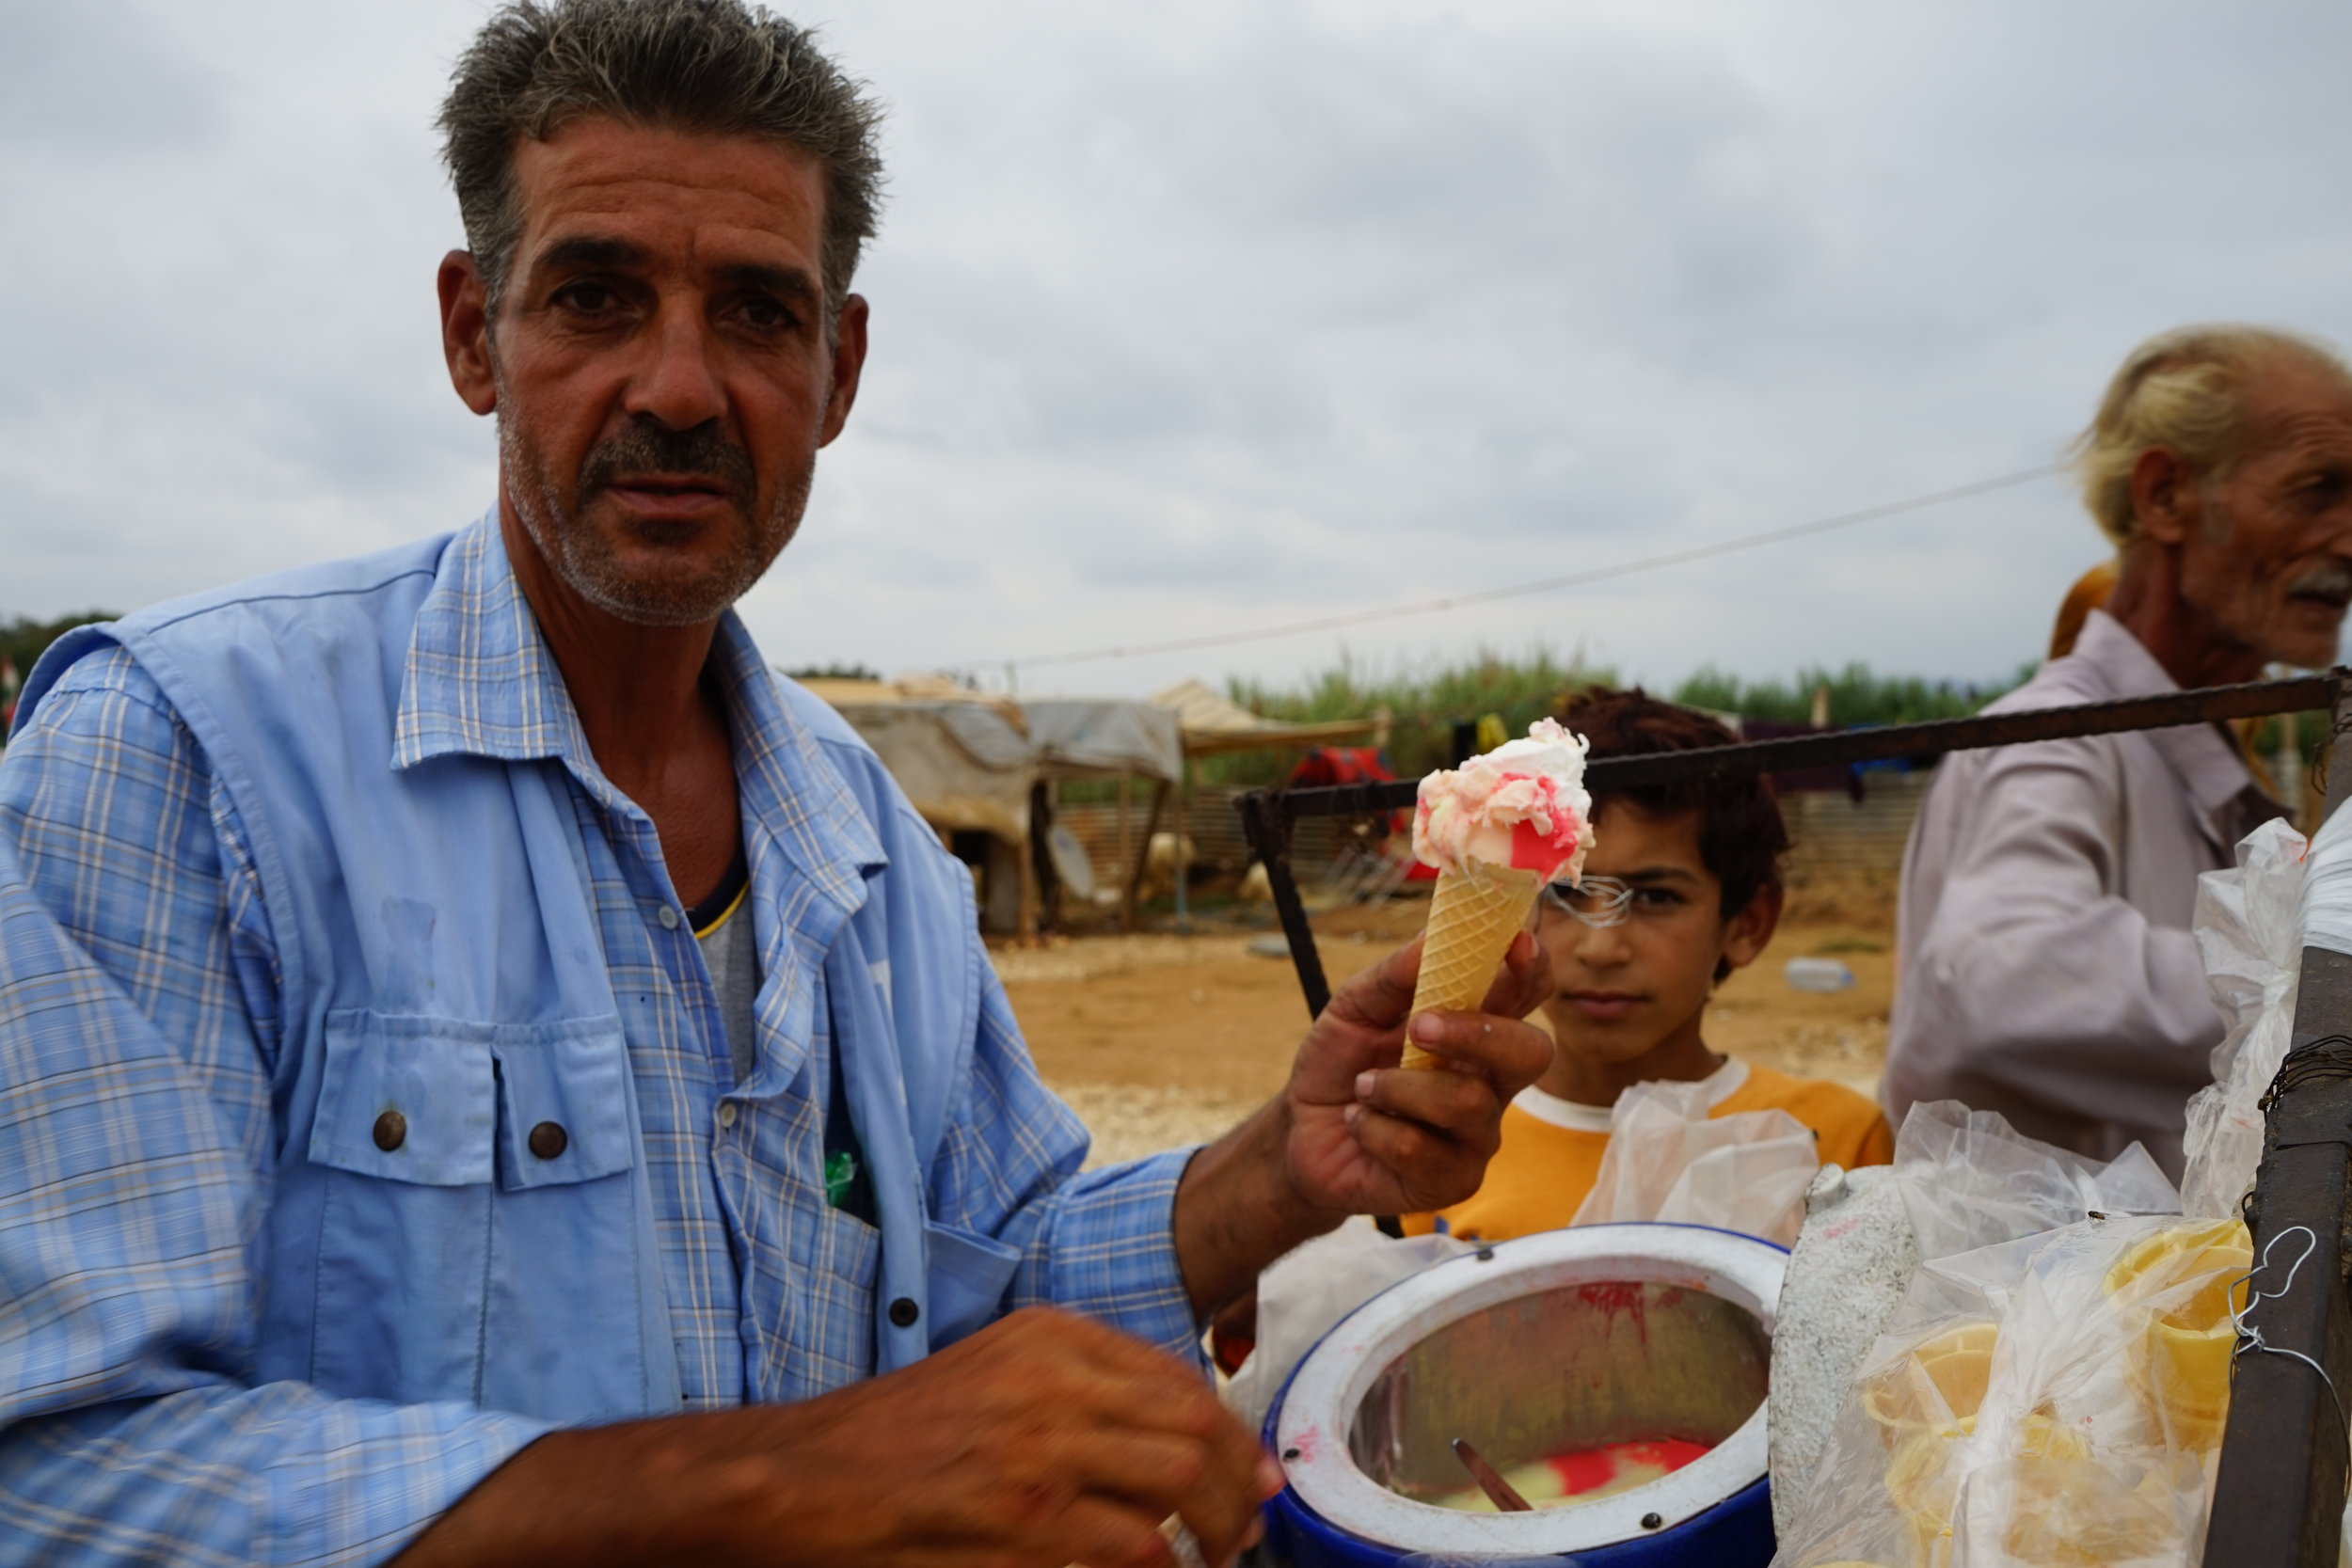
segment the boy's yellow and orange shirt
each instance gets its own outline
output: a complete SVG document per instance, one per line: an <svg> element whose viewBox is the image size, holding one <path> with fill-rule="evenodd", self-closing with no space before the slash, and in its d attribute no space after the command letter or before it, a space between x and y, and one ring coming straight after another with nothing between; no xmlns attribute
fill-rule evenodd
<svg viewBox="0 0 2352 1568"><path fill-rule="evenodd" d="M1611 1109L1574 1103L1532 1086L1517 1096L1502 1117L1501 1144L1478 1194L1440 1212L1454 1235L1493 1242L1567 1226L1597 1180L1609 1135ZM1706 1080L1711 1117L1773 1109L1785 1110L1816 1133L1820 1160L1850 1168L1891 1162L1894 1139L1884 1117L1874 1101L1838 1084L1794 1076L1732 1057ZM1437 1216L1423 1212L1403 1217L1407 1234L1428 1233Z"/></svg>

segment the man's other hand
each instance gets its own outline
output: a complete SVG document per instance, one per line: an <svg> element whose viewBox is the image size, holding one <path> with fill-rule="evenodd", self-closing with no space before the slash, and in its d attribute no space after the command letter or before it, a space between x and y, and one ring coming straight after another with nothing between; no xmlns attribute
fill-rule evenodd
<svg viewBox="0 0 2352 1568"><path fill-rule="evenodd" d="M1258 1505L1279 1486L1279 1472L1191 1367L1089 1320L1038 1307L1018 1313L908 1369L803 1403L554 1433L530 1446L459 1503L401 1559L402 1568L526 1560L592 1563L863 1564L882 1568L1171 1568L1176 1560L1157 1527L1179 1514L1212 1562L1224 1563L1256 1538Z"/></svg>

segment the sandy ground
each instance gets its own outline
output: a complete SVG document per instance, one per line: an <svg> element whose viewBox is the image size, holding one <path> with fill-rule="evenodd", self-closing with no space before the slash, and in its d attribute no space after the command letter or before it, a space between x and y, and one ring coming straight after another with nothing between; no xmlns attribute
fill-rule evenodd
<svg viewBox="0 0 2352 1568"><path fill-rule="evenodd" d="M994 959L1043 1076L1086 1120L1096 1136L1093 1164L1112 1162L1216 1135L1279 1087L1308 1015L1288 959L1251 953L1252 933L1223 931L1185 937L1161 934L1074 938L1057 947L998 951ZM1796 1073L1835 1079L1867 1093L1874 1091L1883 1059L1893 979L1892 928L1883 897L1835 891L1799 895L1763 959L1727 981L1709 1013L1709 1045ZM1339 911L1316 919L1320 950L1334 982L1365 967L1418 930L1426 904L1402 899L1377 909ZM1854 988L1827 995L1794 991L1783 978L1788 958L1806 955L1836 957L1854 972Z"/></svg>

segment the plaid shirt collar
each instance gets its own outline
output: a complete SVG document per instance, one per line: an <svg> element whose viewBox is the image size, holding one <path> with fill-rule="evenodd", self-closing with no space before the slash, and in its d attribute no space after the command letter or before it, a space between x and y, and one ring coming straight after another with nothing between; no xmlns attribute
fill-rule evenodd
<svg viewBox="0 0 2352 1568"><path fill-rule="evenodd" d="M452 537L411 633L396 721L392 768L401 772L437 756L459 754L515 761L558 759L609 813L643 815L605 777L590 751L583 726L504 550L495 508ZM730 610L720 619L712 654L729 712L743 818L766 825L787 855L822 894L852 911L865 901L866 877L887 865L887 857L855 799L804 724L789 712L739 618Z"/></svg>

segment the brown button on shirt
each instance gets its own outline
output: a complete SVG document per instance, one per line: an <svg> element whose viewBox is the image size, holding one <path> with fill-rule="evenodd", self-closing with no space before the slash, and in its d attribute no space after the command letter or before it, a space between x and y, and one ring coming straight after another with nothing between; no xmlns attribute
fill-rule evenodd
<svg viewBox="0 0 2352 1568"><path fill-rule="evenodd" d="M2223 1034L2189 927L2199 874L2231 865L2235 842L2280 809L2257 789L2235 749L2214 725L2199 724L1956 753L1945 759L1924 800L1904 858L1899 911L1899 979L1883 1098L1897 1124L1914 1101L1949 1099L2004 1114L2023 1132L2104 1159L2138 1140L2178 1180L2186 1098L2210 1079L2208 1053ZM2074 650L1987 710L2002 712L2155 694L2178 689L2165 670L2116 620L2094 610Z"/></svg>

